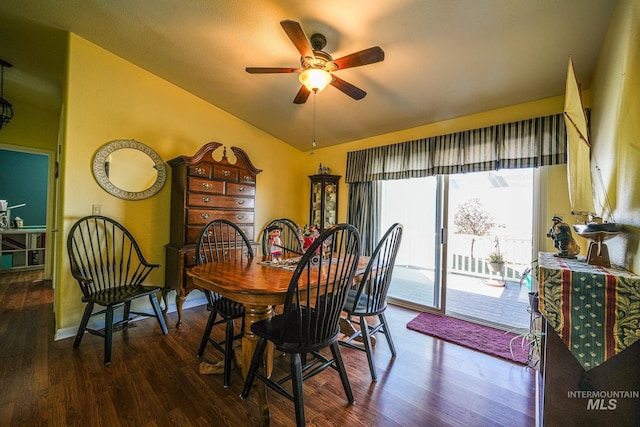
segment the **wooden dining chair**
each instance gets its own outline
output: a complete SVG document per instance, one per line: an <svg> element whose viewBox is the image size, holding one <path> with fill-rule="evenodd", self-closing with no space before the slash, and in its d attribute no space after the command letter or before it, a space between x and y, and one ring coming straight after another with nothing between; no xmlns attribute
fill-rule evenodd
<svg viewBox="0 0 640 427"><path fill-rule="evenodd" d="M279 227L281 231L280 236L282 243L283 255L290 253L302 255L303 251L303 244L300 227L292 220L285 218L281 218L270 221L263 230L262 235L261 247L263 256L266 256L270 254L269 236L269 229L274 226Z"/></svg>
<svg viewBox="0 0 640 427"><path fill-rule="evenodd" d="M244 327L244 318L245 310L242 304L232 301L210 290L203 290L207 299L207 308L210 312L197 355L198 358L203 355L208 343L222 353L224 357L223 384L225 388L230 387L230 382L233 354L233 342L242 338ZM253 250L247 236L235 223L222 219L216 219L205 225L200 234L196 244L196 261L197 265L213 262L234 262L244 258L253 258ZM211 334L214 326L225 323L225 339L221 341L216 340ZM235 334L235 323L239 318L241 321L240 333Z"/></svg>
<svg viewBox="0 0 640 427"><path fill-rule="evenodd" d="M372 381L377 381L377 376L373 358L372 345L372 336L381 331L385 336L393 357L397 355L386 318L384 313L387 307L386 296L390 285L396 257L401 241L404 226L396 223L387 230L375 249L361 279L356 288L350 290L345 304L343 308L347 315L347 320L358 325L359 329L353 328L353 333L344 340L339 341L339 345L366 352ZM365 319L370 316L377 316L378 325L369 325ZM360 339L362 345L356 345L351 342Z"/></svg>
<svg viewBox="0 0 640 427"><path fill-rule="evenodd" d="M325 230L314 242L298 263L289 285L282 313L253 324L250 329L259 339L247 375L241 397L246 399L255 378L259 378L271 388L294 402L297 426L305 426L303 391L303 381L329 367L338 371L349 403L353 403L354 399L337 340L339 333L338 320L358 265L361 244L358 231L352 225L340 224ZM282 378L274 380L258 370L262 363L267 342L272 342L277 350L290 356L290 373ZM327 346L331 349L332 359L319 352ZM291 380L291 392L282 386Z"/></svg>
<svg viewBox="0 0 640 427"><path fill-rule="evenodd" d="M104 357L104 364L111 364L112 335L115 327L126 328L131 320L138 316L156 317L164 335L169 333L156 295L162 291L163 287L143 284L152 270L161 266L146 261L137 243L129 231L115 220L100 215L92 215L81 218L72 225L67 240L67 248L72 275L78 282L82 292L82 301L86 303L83 316L73 344L77 348L80 344L85 331L105 338ZM153 314L131 310L131 302L141 297L148 297L153 309ZM104 327L97 329L87 327L90 317L104 314ZM114 309L124 307L122 320L114 322ZM93 313L94 305L103 306L104 310Z"/></svg>

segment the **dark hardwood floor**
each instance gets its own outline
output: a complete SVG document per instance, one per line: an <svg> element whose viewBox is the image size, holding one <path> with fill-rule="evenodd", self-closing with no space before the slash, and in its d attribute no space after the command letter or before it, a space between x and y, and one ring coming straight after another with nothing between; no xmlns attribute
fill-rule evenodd
<svg viewBox="0 0 640 427"><path fill-rule="evenodd" d="M238 369L233 371L231 388L223 389L220 375L201 375L198 371L199 360L195 356L207 316L205 306L185 310L182 328L170 327L169 335L163 336L155 319L139 320L128 330L114 334L112 365L103 365L103 339L87 334L78 350L72 347L72 338L54 341L53 291L49 282L39 279L39 273L0 274L0 425L12 426L257 426L257 393L252 392L246 401L239 399L243 379ZM328 370L304 382L307 425L325 426L534 426L534 370L408 330L405 326L417 313L390 305L387 313L398 354L392 361L386 342L378 342L375 351L379 380L371 383L365 353L342 348L356 402L348 406L337 372ZM272 426L294 425L293 403L269 390ZM276 362L276 372L289 366L281 356ZM204 360L216 360L219 356L208 347ZM177 315L170 312L167 324L175 326Z"/></svg>

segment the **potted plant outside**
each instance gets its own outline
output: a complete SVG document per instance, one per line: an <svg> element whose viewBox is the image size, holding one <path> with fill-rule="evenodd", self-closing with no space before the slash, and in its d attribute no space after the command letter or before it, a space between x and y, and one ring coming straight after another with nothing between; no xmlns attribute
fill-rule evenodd
<svg viewBox="0 0 640 427"><path fill-rule="evenodd" d="M493 271L497 273L501 272L503 270L505 261L503 255L499 252L492 252L488 257L487 259Z"/></svg>

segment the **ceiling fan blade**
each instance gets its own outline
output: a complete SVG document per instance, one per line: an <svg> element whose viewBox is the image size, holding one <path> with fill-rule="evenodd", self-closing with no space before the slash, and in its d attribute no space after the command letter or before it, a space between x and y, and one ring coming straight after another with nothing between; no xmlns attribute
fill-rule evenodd
<svg viewBox="0 0 640 427"><path fill-rule="evenodd" d="M296 73L302 71L302 68L292 68L264 67L247 67L245 71L252 74L269 73Z"/></svg>
<svg viewBox="0 0 640 427"><path fill-rule="evenodd" d="M284 20L280 22L280 23L285 32L298 50L303 58L308 57L314 58L313 50L311 45L308 39L299 23L295 21L291 20Z"/></svg>
<svg viewBox="0 0 640 427"><path fill-rule="evenodd" d="M378 45L340 58L333 61L333 63L337 66L338 70L348 68L356 67L373 63L384 61L384 52Z"/></svg>
<svg viewBox="0 0 640 427"><path fill-rule="evenodd" d="M333 80L330 84L335 87L347 95L351 97L356 100L360 100L366 96L366 92L359 88L341 79L332 74Z"/></svg>
<svg viewBox="0 0 640 427"><path fill-rule="evenodd" d="M302 85L295 98L293 102L296 104L302 104L306 102L310 94L310 91L303 85Z"/></svg>

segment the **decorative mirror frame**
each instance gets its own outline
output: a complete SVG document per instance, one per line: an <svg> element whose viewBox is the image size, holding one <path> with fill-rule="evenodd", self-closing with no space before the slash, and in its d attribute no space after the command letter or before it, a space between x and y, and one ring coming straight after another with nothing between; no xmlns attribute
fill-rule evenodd
<svg viewBox="0 0 640 427"><path fill-rule="evenodd" d="M108 143L103 146L96 152L93 162L93 173L96 180L101 187L106 191L116 197L127 200L141 200L151 197L160 191L164 185L167 175L166 168L160 156L150 147L145 144L132 139L130 140L115 140ZM138 150L149 156L152 160L157 173L157 178L152 186L142 191L136 192L127 191L119 188L110 181L105 168L105 163L108 158L115 150L127 148Z"/></svg>

